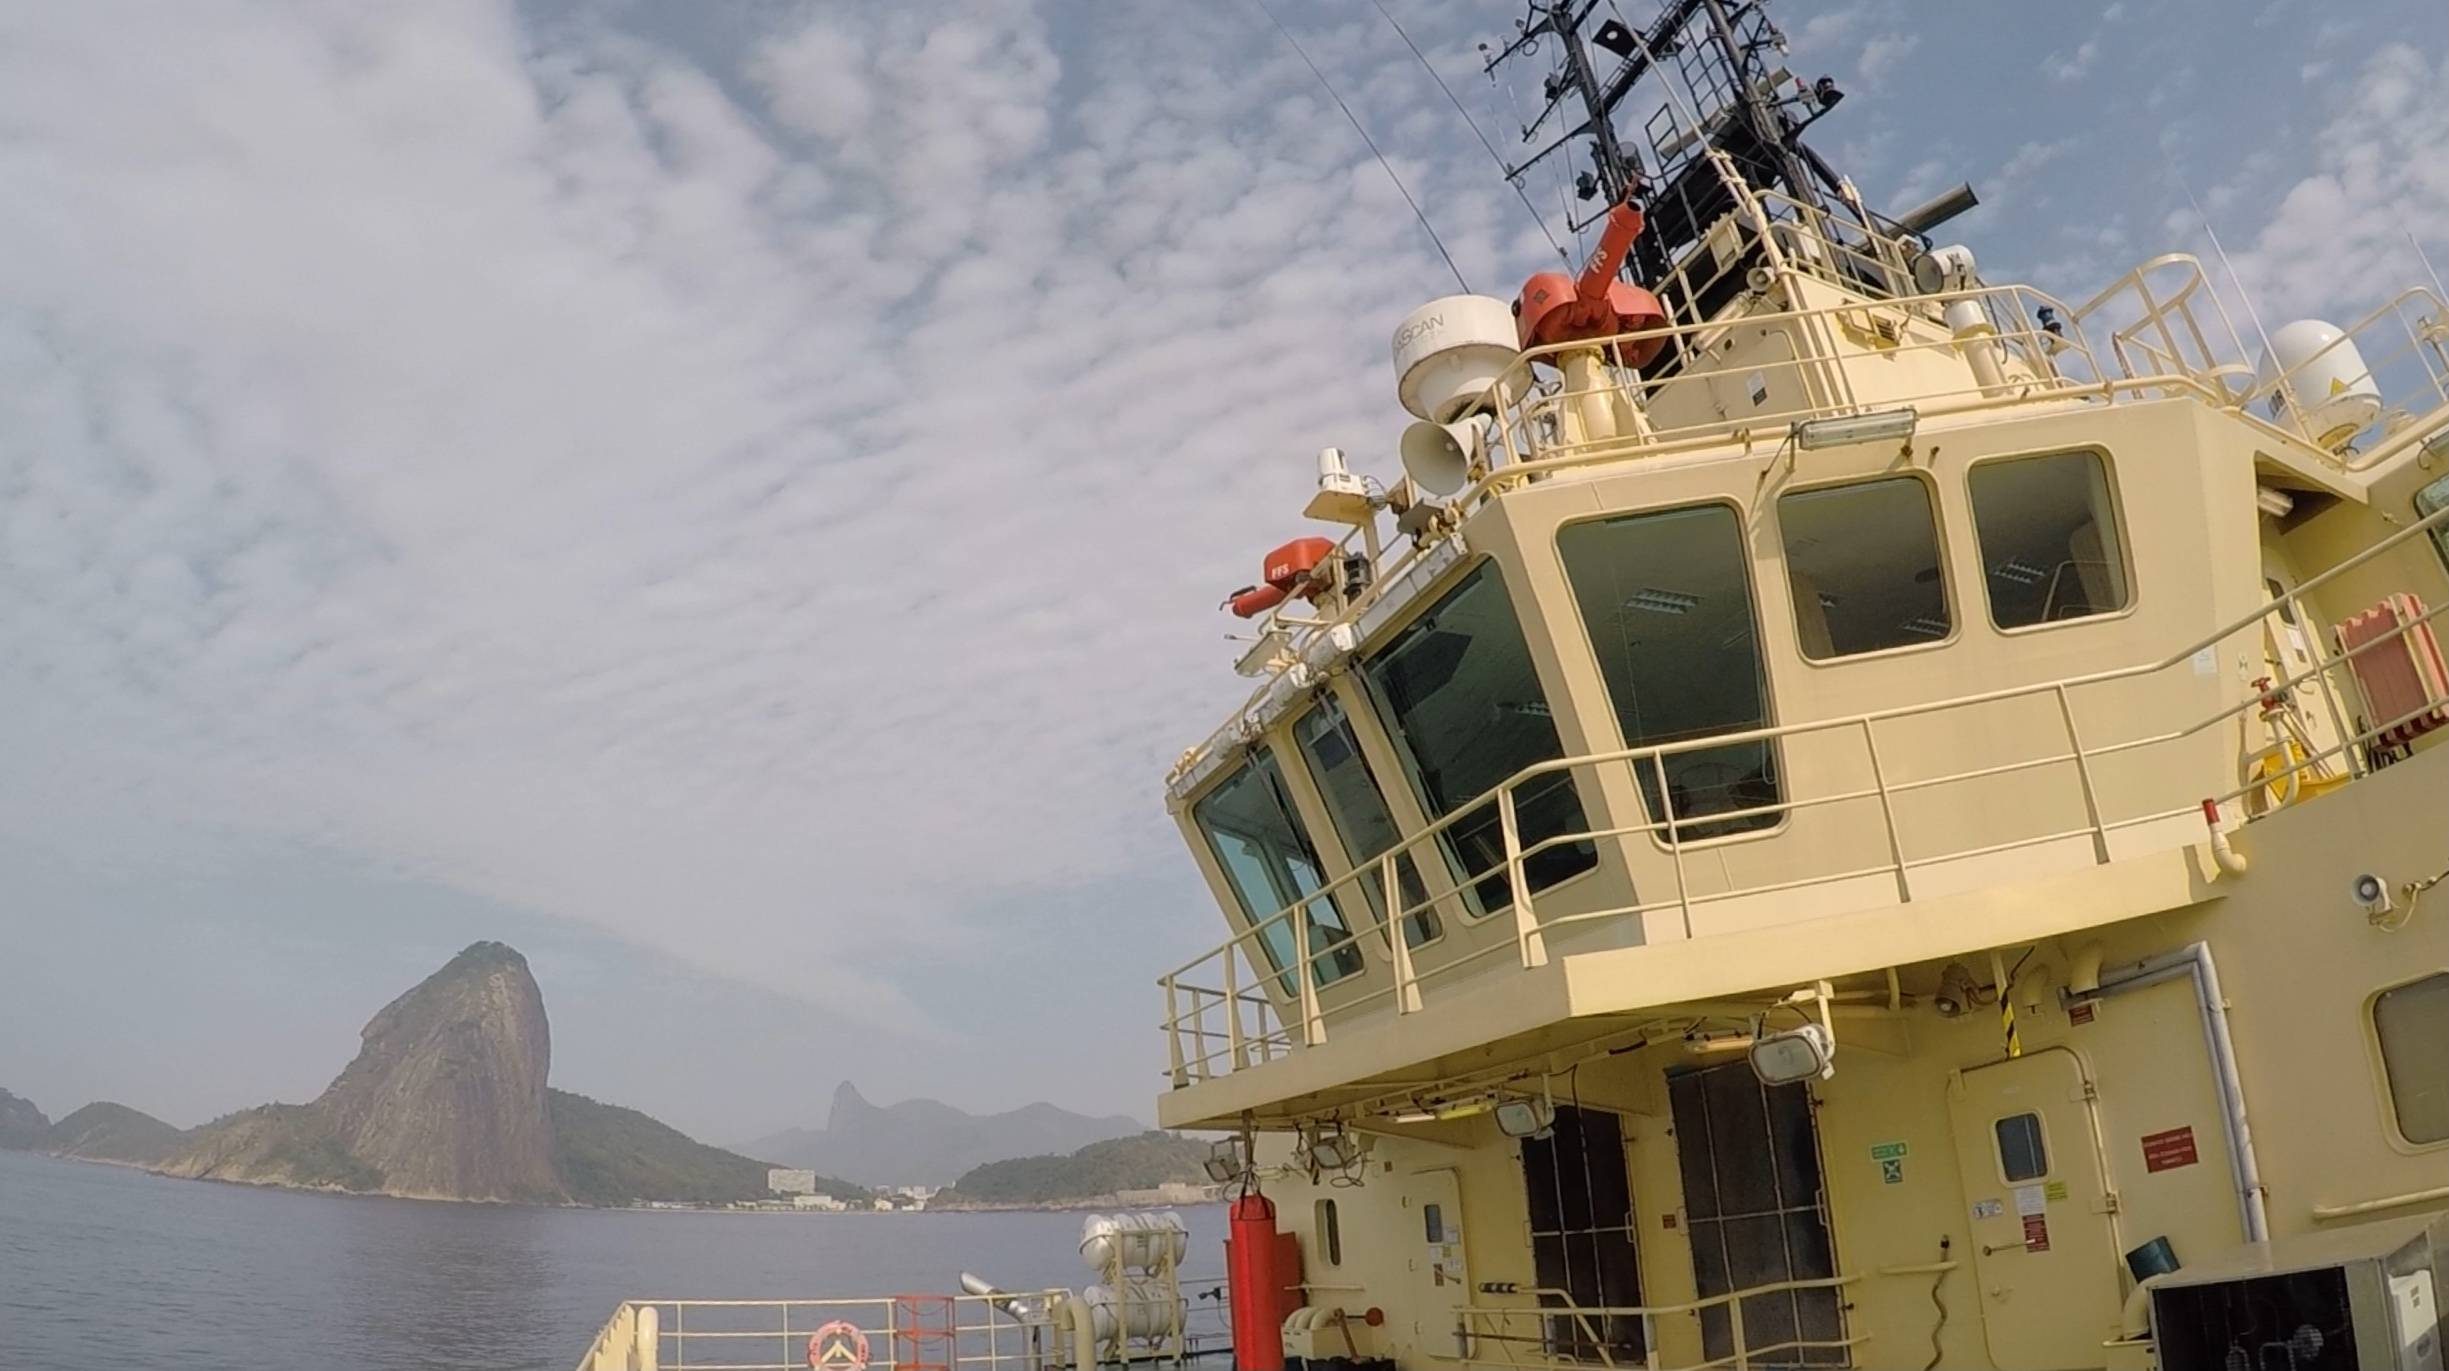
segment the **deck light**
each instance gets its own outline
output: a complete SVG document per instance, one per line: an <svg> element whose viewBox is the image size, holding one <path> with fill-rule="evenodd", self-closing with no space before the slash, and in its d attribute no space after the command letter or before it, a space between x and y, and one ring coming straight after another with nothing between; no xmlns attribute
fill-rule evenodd
<svg viewBox="0 0 2449 1371"><path fill-rule="evenodd" d="M1230 1138L1217 1140L1212 1146L1210 1154L1203 1162L1203 1169L1213 1183L1226 1184L1240 1179L1246 1172L1238 1141Z"/></svg>
<svg viewBox="0 0 2449 1371"><path fill-rule="evenodd" d="M1797 448L1808 451L1887 441L1909 441L1918 423L1918 412L1909 406L1900 409L1800 421L1792 425L1789 435Z"/></svg>
<svg viewBox="0 0 2449 1371"><path fill-rule="evenodd" d="M1777 1086L1833 1076L1833 1045L1826 1031L1819 1024L1806 1024L1794 1029L1757 1038L1749 1048L1749 1061L1756 1075L1764 1085Z"/></svg>
<svg viewBox="0 0 2449 1371"><path fill-rule="evenodd" d="M1498 1127L1506 1137L1525 1138L1544 1136L1552 1129L1555 1115L1553 1105L1543 1098L1524 1097L1501 1100L1495 1107L1494 1114Z"/></svg>
<svg viewBox="0 0 2449 1371"><path fill-rule="evenodd" d="M1360 1160L1359 1142L1338 1123L1331 1127L1323 1126L1308 1140L1306 1151L1312 1165L1319 1170L1341 1172L1347 1170Z"/></svg>

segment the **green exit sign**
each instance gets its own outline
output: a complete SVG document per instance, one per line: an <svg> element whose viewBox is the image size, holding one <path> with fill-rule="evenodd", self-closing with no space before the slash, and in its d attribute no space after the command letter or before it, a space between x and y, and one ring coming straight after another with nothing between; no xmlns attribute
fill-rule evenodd
<svg viewBox="0 0 2449 1371"><path fill-rule="evenodd" d="M1907 1144L1901 1141L1874 1143L1870 1148L1870 1157L1876 1161L1888 1161L1901 1159L1907 1155Z"/></svg>

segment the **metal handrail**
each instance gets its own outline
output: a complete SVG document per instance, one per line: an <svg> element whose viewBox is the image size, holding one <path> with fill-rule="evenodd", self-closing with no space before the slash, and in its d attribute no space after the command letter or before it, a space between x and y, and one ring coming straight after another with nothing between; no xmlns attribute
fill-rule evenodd
<svg viewBox="0 0 2449 1371"><path fill-rule="evenodd" d="M2402 639L2415 625L2436 623L2449 611L2449 603L2341 655L2316 647L2316 662L2189 725L2137 738L2084 743L2067 692L2167 672L2280 614L2310 624L2303 598L2413 539L2449 525L2449 508L2411 523L2253 612L2156 661L1919 704L1665 744L1554 759L1523 768L1483 797L1421 828L1373 860L1329 881L1301 901L1233 933L1223 945L1159 978L1168 987L1220 955L1230 976L1237 952L1258 966L1265 955L1248 950L1268 929L1315 906L1376 879L1388 913L1376 932L1399 946L1403 919L1499 874L1498 869L1464 874L1417 905L1401 906L1391 874L1396 860L1411 855L1419 871L1453 874L1432 845L1464 819L1478 820L1494 804L1503 820L1506 874L1518 924L1515 946L1526 968L1544 962L1544 933L1562 926L1680 907L1689 937L1694 905L1890 872L1897 880L1900 900L1911 901L1910 869L2090 834L2096 863L2108 860L2108 833L2185 814L2191 805L2113 817L2103 812L2088 769L2094 760L2188 739L2262 707L2266 695L2323 679L2338 742L2210 798L2223 807L2337 758L2352 779L2361 774L2358 750L2422 712L2349 730L2334 703L2356 688L2337 674L2361 655ZM1828 795L1790 796L1768 805L1702 815L1675 815L1668 789L1659 787L1668 812L1646 822L1547 837L1525 847L1511 818L1514 793L1543 777L1614 764L1663 766L1666 756L1847 729L1860 732L1875 784ZM1702 823L1875 799L1879 800L1891 858L1883 865L1695 896L1684 886L1681 829ZM2052 765L2076 768L2089 820L2084 828L2023 835L1999 844L1908 859L1891 801L1894 795ZM2066 750L1966 772L1899 781L1886 778L1877 752L1877 725L1986 705L2037 698L2054 695L2067 737ZM1678 887L1675 898L1538 920L1523 862L1556 847L1636 834L1660 839L1674 865ZM1329 1005L1320 999L1312 951L1292 968L1270 968L1269 975L1298 974L1303 985L1301 1042L1323 1042L1328 1020L1388 996L1412 1013L1423 977L1411 954L1400 959L1392 983L1366 989L1347 985ZM1169 1017L1166 1030L1205 1042L1208 1035L1193 1015ZM1505 944L1489 943L1428 970L1429 976L1474 962ZM1338 978L1335 987L1364 978ZM1203 1074L1212 1054L1200 1058Z"/></svg>

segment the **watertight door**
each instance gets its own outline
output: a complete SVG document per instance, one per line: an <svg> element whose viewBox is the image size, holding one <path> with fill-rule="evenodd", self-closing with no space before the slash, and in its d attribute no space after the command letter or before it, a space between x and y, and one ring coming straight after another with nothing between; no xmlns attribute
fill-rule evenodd
<svg viewBox="0 0 2449 1371"><path fill-rule="evenodd" d="M1452 1357L1456 1352L1457 1309L1470 1301L1471 1291L1466 1263L1459 1184L1453 1168L1436 1168L1412 1174L1405 1182L1404 1202L1411 1231L1406 1239L1411 1249L1408 1267L1414 1290L1413 1306L1419 1313L1412 1326L1413 1345L1423 1356Z"/></svg>
<svg viewBox="0 0 2449 1371"><path fill-rule="evenodd" d="M1950 1082L1951 1121L1971 1225L1971 1251L1988 1349L1999 1371L2103 1367L2104 1341L2113 1336L2121 1299L2109 1197L2102 1173L2092 1083L2081 1059L2065 1048L2050 1048L1959 1073Z"/></svg>

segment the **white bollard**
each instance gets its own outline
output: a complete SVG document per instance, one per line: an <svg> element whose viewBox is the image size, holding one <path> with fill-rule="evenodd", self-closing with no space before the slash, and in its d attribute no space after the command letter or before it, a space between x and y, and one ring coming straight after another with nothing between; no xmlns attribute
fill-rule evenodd
<svg viewBox="0 0 2449 1371"><path fill-rule="evenodd" d="M659 1310L653 1304L638 1307L635 1338L631 1363L633 1371L659 1371Z"/></svg>

